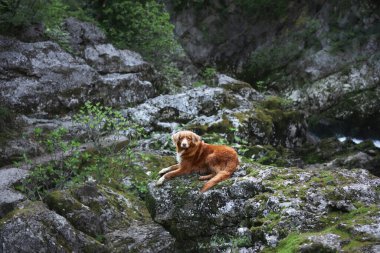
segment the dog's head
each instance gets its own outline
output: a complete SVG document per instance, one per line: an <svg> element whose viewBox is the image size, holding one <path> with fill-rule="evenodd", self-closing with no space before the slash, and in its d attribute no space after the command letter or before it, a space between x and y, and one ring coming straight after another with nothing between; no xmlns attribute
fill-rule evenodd
<svg viewBox="0 0 380 253"><path fill-rule="evenodd" d="M176 144L177 150L185 150L198 145L201 141L201 137L194 133L190 131L181 131L172 135L172 139L175 146Z"/></svg>

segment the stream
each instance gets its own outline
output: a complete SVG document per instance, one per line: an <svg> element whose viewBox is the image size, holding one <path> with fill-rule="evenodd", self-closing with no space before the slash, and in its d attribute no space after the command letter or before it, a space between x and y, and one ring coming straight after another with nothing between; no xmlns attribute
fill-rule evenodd
<svg viewBox="0 0 380 253"><path fill-rule="evenodd" d="M341 136L336 138L341 142L345 142L347 140L351 140L356 144L358 144L364 141L363 139L355 138L345 136ZM370 141L372 141L375 147L380 148L380 140L376 139L370 139Z"/></svg>

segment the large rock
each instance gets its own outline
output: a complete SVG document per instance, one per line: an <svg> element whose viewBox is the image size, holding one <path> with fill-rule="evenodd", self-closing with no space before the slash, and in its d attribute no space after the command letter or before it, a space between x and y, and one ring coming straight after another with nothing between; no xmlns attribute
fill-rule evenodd
<svg viewBox="0 0 380 253"><path fill-rule="evenodd" d="M41 111L54 112L63 111L77 106L80 100L88 99L88 95L92 86L96 84L99 80L97 72L90 67L82 60L74 57L61 49L57 44L47 41L48 42L25 43L1 36L0 41L0 73L1 77L0 86L2 87L0 95L2 104L14 110L26 112L28 113Z"/></svg>
<svg viewBox="0 0 380 253"><path fill-rule="evenodd" d="M172 95L162 95L152 99L134 108L129 109L125 111L133 120L142 125L149 131L161 129L172 131L178 126L178 123L186 124L185 127L196 131L201 134L215 132L227 134L232 138L236 135L252 144L265 144L282 145L288 147L295 147L300 145L305 141L306 131L307 127L302 113L282 105L282 100L275 97L270 97L266 99L260 94L245 83L240 82L235 84L222 83L220 87L203 87L191 89L185 92Z"/></svg>
<svg viewBox="0 0 380 253"><path fill-rule="evenodd" d="M143 102L148 98L155 96L160 84L160 80L150 64L144 61L138 53L126 50L118 50L110 44L103 44L87 45L83 54L84 59L72 55L65 51L58 45L50 41L27 43L5 37L0 37L0 76L1 80L0 103L4 106L14 111L26 113L64 113L77 108L88 100L109 103L115 106L127 106ZM101 39L95 41L101 43Z"/></svg>
<svg viewBox="0 0 380 253"><path fill-rule="evenodd" d="M75 228L93 237L102 237L104 243L109 250L120 252L130 251L149 252L171 252L174 247L174 240L169 233L160 226L152 222L144 205L131 194L126 194L116 191L109 187L93 184L87 184L65 191L55 191L48 195L46 202L51 209L68 219Z"/></svg>
<svg viewBox="0 0 380 253"><path fill-rule="evenodd" d="M1 252L77 252L107 252L106 248L101 243L79 231L74 228L65 218L50 210L41 202L31 202L27 201L19 204L19 208L11 216L1 220L0 227L0 238Z"/></svg>
<svg viewBox="0 0 380 253"><path fill-rule="evenodd" d="M249 250L256 252L265 247L274 248L278 250L292 240L292 232L299 231L310 231L307 235L312 237L302 237L297 243L297 247L309 241L325 244L334 249L344 248L351 240L360 240L365 243L355 246L357 250L369 244L376 245L378 227L373 225L370 217L380 211L378 206L380 199L376 193L380 188L380 179L372 176L365 170L335 170L325 171L321 169L303 170L295 168L281 168L260 166L256 164L244 164L231 179L221 183L204 194L199 192L203 183L199 183L196 176L179 177L167 182L159 188L153 183L149 184L149 194L147 200L148 207L154 220L162 225L174 235L185 251L191 252L195 251L206 252L231 249ZM340 229L349 233L348 238L345 244L331 239L325 243L323 237L328 237L330 229ZM361 226L345 229L343 224L355 224L353 219L360 221ZM336 212L342 213L341 217L337 216ZM284 242L277 246L283 238ZM314 234L312 231L321 231ZM367 231L362 234L358 231Z"/></svg>
<svg viewBox="0 0 380 253"><path fill-rule="evenodd" d="M86 47L84 51L84 59L92 66L101 73L130 73L141 72L149 69L152 67L147 62L143 61L142 57L138 53L127 50L119 50L115 48L112 44L98 44L100 45L90 46Z"/></svg>

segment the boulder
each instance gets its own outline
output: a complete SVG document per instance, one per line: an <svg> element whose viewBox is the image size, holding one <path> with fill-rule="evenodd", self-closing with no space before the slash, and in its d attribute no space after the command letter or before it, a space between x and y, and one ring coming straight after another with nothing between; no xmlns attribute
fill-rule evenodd
<svg viewBox="0 0 380 253"><path fill-rule="evenodd" d="M242 164L241 168L236 172L233 177L219 184L203 194L199 192L203 183L199 183L197 176L186 176L174 178L158 188L154 183L149 184L149 193L147 199L147 205L154 220L165 227L177 240L185 252L222 249L227 250L259 249L265 247L278 249L287 244L288 235L290 244L292 233L307 231L339 229L344 231L351 230L341 227L344 223L356 222L352 219L360 219L362 226L349 232L352 237L357 232L366 230L371 236L360 236L356 237L365 242L360 247L376 243L377 226L374 226L369 216L379 211L380 197L372 194L380 188L380 180L364 170L335 170L325 171L321 168L309 170L303 170L295 168L279 168L254 164ZM346 238L333 238L328 235L321 236L316 233L301 238L296 245L306 252L312 252L310 248L316 249L314 243L333 250L344 248ZM342 216L336 216L337 202L350 204L351 208L341 208ZM310 241L314 242L312 246L300 246ZM236 240L241 237L244 226L244 239Z"/></svg>
<svg viewBox="0 0 380 253"><path fill-rule="evenodd" d="M1 221L0 226L0 243L2 252L76 252L107 252L106 248L101 243L79 231L74 228L65 218L50 210L41 202L32 202L26 201L18 205L18 209Z"/></svg>
<svg viewBox="0 0 380 253"><path fill-rule="evenodd" d="M151 69L151 65L146 62L142 59L141 55L135 52L127 50L121 50L117 49L111 44L100 44L95 46L90 45L85 48L84 53L84 58L88 64L95 68L98 72L103 73L131 73L142 72Z"/></svg>
<svg viewBox="0 0 380 253"><path fill-rule="evenodd" d="M49 41L27 43L5 37L0 37L0 74L1 80L0 103L14 112L30 114L35 113L45 116L47 114L65 113L76 109L86 101L98 101L115 106L128 106L143 102L147 99L155 96L160 84L158 76L154 71L151 65L142 60L139 54L131 51L115 49L111 44L104 44L88 45L85 50L84 59L70 54L62 49L56 43ZM100 74L109 74L104 77Z"/></svg>
<svg viewBox="0 0 380 253"><path fill-rule="evenodd" d="M46 200L47 205L53 210L67 219L77 229L95 238L98 237L102 238L102 242L106 247L112 251L122 252L127 251L152 252L170 252L174 247L174 240L171 235L160 226L154 223L151 219L144 205L135 197L131 194L126 194L115 190L107 186L97 185L94 183L89 183L66 190L60 191L55 191L49 194Z"/></svg>
<svg viewBox="0 0 380 253"><path fill-rule="evenodd" d="M15 111L20 112L57 112L75 108L79 103L85 99L89 99L88 95L93 86L99 81L98 73L87 65L83 60L76 58L64 51L55 43L49 41L32 43L25 43L5 37L0 37L0 73L1 77L0 86L2 87L0 97L2 104Z"/></svg>

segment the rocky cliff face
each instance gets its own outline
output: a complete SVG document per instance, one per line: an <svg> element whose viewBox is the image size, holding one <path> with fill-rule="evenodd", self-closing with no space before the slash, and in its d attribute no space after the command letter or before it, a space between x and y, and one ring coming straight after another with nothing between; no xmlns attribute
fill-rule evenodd
<svg viewBox="0 0 380 253"><path fill-rule="evenodd" d="M52 129L60 126L73 127L69 116L87 101L100 102L105 105L116 107L123 107L135 105L157 95L162 86L161 78L149 63L145 62L138 53L127 50L118 50L113 45L105 43L105 35L100 29L91 24L80 22L74 19L67 19L65 26L70 35L70 48L74 53L67 52L57 44L51 41L23 42L16 39L0 36L0 43L0 109L10 111L17 127L22 128L25 136L30 135L35 127L39 127L43 129ZM0 164L2 165L20 157L23 153L33 156L41 153L36 144L31 138L19 138L23 136L11 132L6 137L6 129L1 139L8 140L0 147Z"/></svg>
<svg viewBox="0 0 380 253"><path fill-rule="evenodd" d="M331 129L342 134L368 137L370 135L378 137L378 100L377 96L379 84L379 4L375 1L368 0L359 2L347 1L278 1L271 3L264 1L216 1L197 3L189 1L178 1L174 3L167 3L179 39L192 60L200 66L212 66L229 71L249 82L255 87L264 86L282 94L298 103L300 107L314 115L315 130L327 131ZM354 100L360 100L360 103L350 103Z"/></svg>
<svg viewBox="0 0 380 253"><path fill-rule="evenodd" d="M1 104L15 111L28 114L65 113L77 108L88 100L97 101L114 106L124 106L136 104L156 95L159 88L158 76L154 72L151 65L143 61L141 56L137 53L126 50L118 50L110 44L105 44L101 38L105 36L99 29L87 24L69 19L66 23L66 27L72 35L72 44L73 50L77 50L79 56L75 56L62 49L55 43L49 41L28 43L5 37L0 37L1 49L0 55L1 63L0 69L1 79Z"/></svg>

